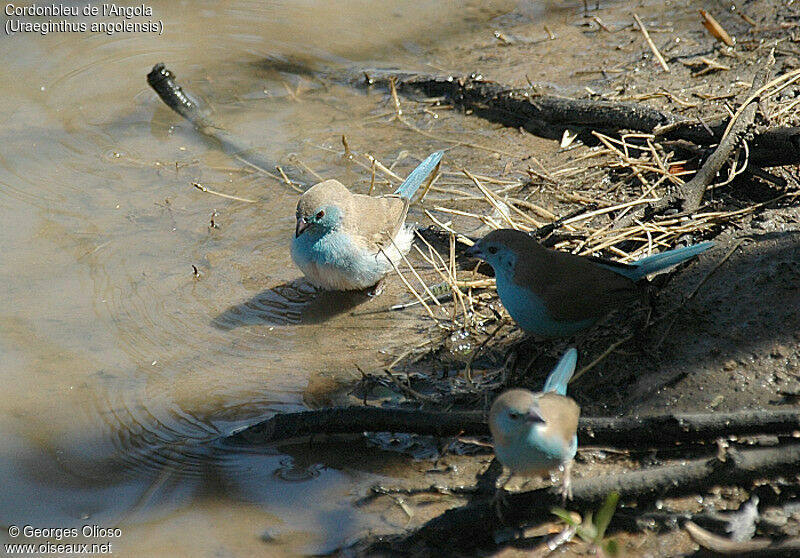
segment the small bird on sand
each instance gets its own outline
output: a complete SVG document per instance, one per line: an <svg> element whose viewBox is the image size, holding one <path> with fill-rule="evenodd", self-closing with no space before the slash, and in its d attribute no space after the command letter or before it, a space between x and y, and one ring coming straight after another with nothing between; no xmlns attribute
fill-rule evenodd
<svg viewBox="0 0 800 558"><path fill-rule="evenodd" d="M316 184L303 194L297 204L295 236L291 248L292 259L313 285L326 290L361 290L372 288L378 294L380 281L412 246L414 230L404 224L411 199L419 187L434 170L443 156L440 150L430 155L413 171L393 194L376 197L352 193L337 180L327 180Z"/></svg>
<svg viewBox="0 0 800 558"><path fill-rule="evenodd" d="M714 242L706 242L653 255L629 264L624 264L599 258L585 257L545 248L524 232L511 229L501 229L490 232L465 252L486 261L495 271L497 292L507 311L524 331L543 337L556 337L569 336L589 327L615 309L643 299L646 291L637 283L648 275L664 270L700 254L713 246Z"/></svg>
<svg viewBox="0 0 800 558"><path fill-rule="evenodd" d="M577 350L570 347L547 378L542 392L535 393L522 389L512 389L503 393L494 402L489 413L489 425L494 441L494 448L497 459L511 471L512 475L539 475L561 467L564 471L561 494L565 498L571 495L570 469L577 450L577 431L580 409L574 400L566 396L567 384L574 373L577 360Z"/></svg>

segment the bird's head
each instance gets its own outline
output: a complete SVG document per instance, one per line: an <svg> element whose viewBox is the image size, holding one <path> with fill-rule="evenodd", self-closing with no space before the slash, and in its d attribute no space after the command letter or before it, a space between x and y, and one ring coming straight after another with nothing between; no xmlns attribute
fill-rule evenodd
<svg viewBox="0 0 800 558"><path fill-rule="evenodd" d="M496 275L509 277L513 274L515 265L520 254L531 248L530 244L538 246L536 242L524 232L511 229L499 229L489 233L467 250L466 254L486 261L494 270Z"/></svg>
<svg viewBox="0 0 800 558"><path fill-rule="evenodd" d="M495 440L504 443L521 436L525 436L530 429L536 425L545 423L538 401L537 394L521 389L512 389L504 393L496 399L491 408L489 419L490 429Z"/></svg>
<svg viewBox="0 0 800 558"><path fill-rule="evenodd" d="M344 211L343 207L350 198L351 194L344 185L335 180L327 180L315 185L304 193L298 202L296 212L296 226L295 237L305 234L320 236L334 230L341 224Z"/></svg>

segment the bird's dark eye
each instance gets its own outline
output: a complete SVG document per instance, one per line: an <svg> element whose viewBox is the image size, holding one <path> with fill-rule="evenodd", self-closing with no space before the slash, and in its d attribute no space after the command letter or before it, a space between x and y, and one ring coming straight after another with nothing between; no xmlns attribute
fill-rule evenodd
<svg viewBox="0 0 800 558"><path fill-rule="evenodd" d="M497 248L493 246L494 247L490 247L486 250L491 254L496 254L498 250Z"/></svg>
<svg viewBox="0 0 800 558"><path fill-rule="evenodd" d="M318 219L318 220L323 218L325 214L325 212L324 210L320 210L316 215L316 219Z"/></svg>
<svg viewBox="0 0 800 558"><path fill-rule="evenodd" d="M509 417L513 420L517 420L520 418L521 414L517 412L513 411L510 411L509 413Z"/></svg>

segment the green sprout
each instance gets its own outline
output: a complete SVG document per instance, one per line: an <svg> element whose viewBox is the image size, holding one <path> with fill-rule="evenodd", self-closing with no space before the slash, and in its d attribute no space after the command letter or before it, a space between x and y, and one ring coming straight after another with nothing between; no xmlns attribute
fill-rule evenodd
<svg viewBox="0 0 800 558"><path fill-rule="evenodd" d="M604 541L605 532L615 512L619 497L619 492L611 491L600 508L594 516L590 510L581 521L576 521L570 512L562 508L555 508L550 511L562 520L569 526L574 529L576 534L583 540L594 547L601 555L612 557L618 556L619 550L616 539L612 538Z"/></svg>

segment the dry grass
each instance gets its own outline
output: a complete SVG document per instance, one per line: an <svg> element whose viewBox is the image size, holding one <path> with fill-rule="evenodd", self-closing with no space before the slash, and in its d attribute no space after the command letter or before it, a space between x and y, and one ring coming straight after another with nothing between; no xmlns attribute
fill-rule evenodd
<svg viewBox="0 0 800 558"><path fill-rule="evenodd" d="M491 229L512 228L537 234L543 227L555 224L555 234L550 240L554 248L583 255L600 255L625 262L714 236L715 232L771 204L797 197L799 192L787 192L767 201L733 208L702 206L697 211L656 217L627 226L615 227L630 211L661 198L693 176L696 162L677 159L672 151L664 147L657 136L649 134L628 134L615 138L595 132L597 147L571 146L573 158L566 164L549 169L536 159L523 177L490 176L447 165L429 181L416 204L442 234L445 242L433 242L420 233L412 257L406 258L396 270L414 301L385 309L389 312L421 305L434 325L430 340L403 353L390 364L389 370L412 363L445 346L455 336L463 339L463 346L454 351L464 363L460 374L451 377L433 391L478 395L485 389L502 387L508 363L476 370L474 364L490 344L507 346L522 336L497 301L493 279L476 272L459 268L457 254ZM354 150L344 140L345 156L371 174L370 191L374 191L377 179L384 181L387 191L403 180L393 169L396 164L383 164L375 155ZM392 120L428 138L435 137L408 123L409 113L427 111L426 107L401 108L399 97L392 91ZM771 121L785 125L797 125L797 99L771 105ZM746 147L713 188L721 189L741 173L746 161ZM606 347L580 375L635 336L629 334L606 343ZM532 200L534 194L546 195L555 200L556 210L546 208ZM796 75L771 82L774 88L793 82ZM452 144L476 147L464 141L445 140ZM655 321L675 316L673 310ZM570 217L559 220L559 213Z"/></svg>

